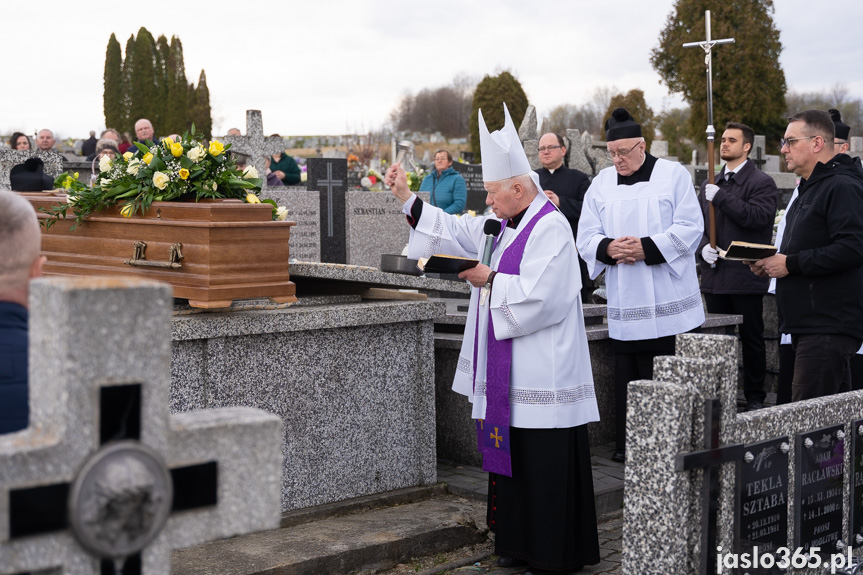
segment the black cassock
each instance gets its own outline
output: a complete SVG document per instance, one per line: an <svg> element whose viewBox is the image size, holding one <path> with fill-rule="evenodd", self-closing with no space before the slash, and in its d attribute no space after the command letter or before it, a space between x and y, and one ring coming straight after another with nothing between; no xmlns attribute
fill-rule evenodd
<svg viewBox="0 0 863 575"><path fill-rule="evenodd" d="M571 428L541 429L510 428L512 464L512 478L490 473L489 480L487 518L489 529L495 533L495 554L525 560L534 568L561 571L577 570L584 566L597 564L600 560L587 424Z"/></svg>

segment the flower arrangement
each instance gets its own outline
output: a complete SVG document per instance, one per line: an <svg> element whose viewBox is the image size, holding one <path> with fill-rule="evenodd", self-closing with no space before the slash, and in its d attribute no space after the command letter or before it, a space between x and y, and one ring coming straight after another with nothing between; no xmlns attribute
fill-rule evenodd
<svg viewBox="0 0 863 575"><path fill-rule="evenodd" d="M415 192L418 191L423 180L425 175L425 170L417 166L416 171L407 172L406 176L408 184L410 190Z"/></svg>
<svg viewBox="0 0 863 575"><path fill-rule="evenodd" d="M45 211L53 217L45 221L48 228L71 208L76 216L76 224L81 223L87 216L105 208L117 205L124 217L131 217L137 212L146 213L153 201L174 201L228 198L242 199L250 203L267 203L272 205L274 219L285 219L288 210L278 207L273 200L261 200L254 194L262 187L262 181L253 165L241 171L227 152L231 148L214 139L207 147L202 142L203 134L196 134L194 125L178 142L166 137L158 145L149 140L144 144L136 142L137 151L130 150L120 157L113 159L104 155L99 162L100 172L91 188L74 179L67 182L62 173L55 182L67 190L67 203Z"/></svg>

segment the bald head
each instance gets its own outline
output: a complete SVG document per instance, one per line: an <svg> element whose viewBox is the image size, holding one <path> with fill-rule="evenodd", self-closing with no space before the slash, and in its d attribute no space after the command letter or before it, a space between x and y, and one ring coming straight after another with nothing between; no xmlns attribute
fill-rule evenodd
<svg viewBox="0 0 863 575"><path fill-rule="evenodd" d="M0 191L0 244L3 248L0 252L0 301L14 301L26 306L27 286L30 278L40 276L43 259L40 255L41 245L41 234L35 211L28 201L11 192Z"/></svg>

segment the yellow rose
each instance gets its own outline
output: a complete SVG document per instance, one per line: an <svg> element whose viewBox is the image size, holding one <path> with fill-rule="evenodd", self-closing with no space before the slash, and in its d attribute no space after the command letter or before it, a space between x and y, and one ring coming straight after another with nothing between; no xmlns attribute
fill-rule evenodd
<svg viewBox="0 0 863 575"><path fill-rule="evenodd" d="M224 145L217 140L213 140L210 144L209 148L209 152L212 156L216 157L223 153L224 149Z"/></svg>
<svg viewBox="0 0 863 575"><path fill-rule="evenodd" d="M253 193L248 193L245 199L246 203L255 204L260 204L261 202L259 198Z"/></svg>
<svg viewBox="0 0 863 575"><path fill-rule="evenodd" d="M170 180L169 176L166 174L158 171L154 173L152 180L154 185L154 186L163 191L167 186Z"/></svg>
<svg viewBox="0 0 863 575"><path fill-rule="evenodd" d="M284 206L279 206L276 211L276 219L279 221L284 221L287 217L288 213L288 209Z"/></svg>
<svg viewBox="0 0 863 575"><path fill-rule="evenodd" d="M174 157L178 157L182 156L183 152L183 147L181 143L174 143L170 145L170 150L171 152Z"/></svg>
<svg viewBox="0 0 863 575"><path fill-rule="evenodd" d="M187 180L190 174L189 170L184 168L181 168L178 173L179 177L183 180Z"/></svg>
<svg viewBox="0 0 863 575"><path fill-rule="evenodd" d="M132 152L128 151L123 154L124 159L128 160L127 161L131 160L131 159L134 155Z"/></svg>
<svg viewBox="0 0 863 575"><path fill-rule="evenodd" d="M162 143L164 143L166 149L172 149L174 143L172 138L168 137L167 137L162 140Z"/></svg>
<svg viewBox="0 0 863 575"><path fill-rule="evenodd" d="M131 218L134 213L134 205L132 204L126 204L121 210L121 215L126 218Z"/></svg>
<svg viewBox="0 0 863 575"><path fill-rule="evenodd" d="M143 156L142 161L147 164L149 165L151 162L153 158L153 154L149 152Z"/></svg>

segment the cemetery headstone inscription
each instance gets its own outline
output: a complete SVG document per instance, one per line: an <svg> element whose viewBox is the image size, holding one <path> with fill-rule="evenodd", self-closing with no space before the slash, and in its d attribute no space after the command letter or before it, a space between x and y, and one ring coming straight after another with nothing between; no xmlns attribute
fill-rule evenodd
<svg viewBox="0 0 863 575"><path fill-rule="evenodd" d="M482 174L482 168L481 164L474 164L458 162L453 162L452 167L464 178L467 189L467 198L465 210L475 210L480 215L486 208L485 202L487 194L484 185Z"/></svg>

